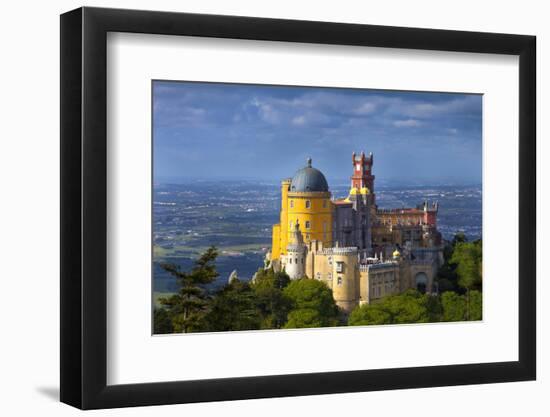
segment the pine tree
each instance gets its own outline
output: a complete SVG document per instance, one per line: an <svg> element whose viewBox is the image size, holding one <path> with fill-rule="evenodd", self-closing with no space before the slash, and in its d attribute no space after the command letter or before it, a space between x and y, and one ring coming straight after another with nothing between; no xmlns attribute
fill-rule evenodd
<svg viewBox="0 0 550 417"><path fill-rule="evenodd" d="M261 327L265 329L278 329L283 327L287 320L287 316L291 306L291 301L283 293L284 288L290 283L290 278L284 271L280 272L274 272L271 268L267 270L261 269L256 273L256 278L251 286L254 292L256 303L262 318L262 322Z"/></svg>
<svg viewBox="0 0 550 417"><path fill-rule="evenodd" d="M179 286L178 292L170 297L158 299L159 301L168 311L172 319L173 328L175 332L186 333L193 331L200 330L201 324L208 302L208 295L201 286L213 282L219 274L215 267L215 261L218 255L217 249L213 245L203 254L199 258L190 272L181 271L180 267L171 263L165 263L160 266L175 278Z"/></svg>
<svg viewBox="0 0 550 417"><path fill-rule="evenodd" d="M256 305L254 293L249 284L235 279L217 292L213 298L207 314L204 321L206 331L227 331L250 330L256 330L260 328L261 322L261 317Z"/></svg>
<svg viewBox="0 0 550 417"><path fill-rule="evenodd" d="M470 320L470 292L473 290L482 290L482 243L480 239L471 243L457 243L454 249L450 262L457 265L456 271L458 276L458 285L466 290L466 320Z"/></svg>

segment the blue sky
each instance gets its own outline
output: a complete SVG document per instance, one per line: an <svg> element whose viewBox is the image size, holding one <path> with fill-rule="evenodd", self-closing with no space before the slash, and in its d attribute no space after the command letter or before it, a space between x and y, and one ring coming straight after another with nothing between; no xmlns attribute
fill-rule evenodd
<svg viewBox="0 0 550 417"><path fill-rule="evenodd" d="M378 179L425 179L431 182L447 179L468 182L481 182L482 146L482 95L326 88L153 81L154 176L157 182L167 177L192 178L233 178L275 181L292 176L296 170L304 166L307 157L313 158L313 166L322 170L329 179L345 179L351 174L351 152L374 152L374 172Z"/></svg>

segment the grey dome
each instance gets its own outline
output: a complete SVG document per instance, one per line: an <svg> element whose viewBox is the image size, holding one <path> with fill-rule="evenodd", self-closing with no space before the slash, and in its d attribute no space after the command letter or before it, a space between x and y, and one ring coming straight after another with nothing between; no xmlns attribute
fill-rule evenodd
<svg viewBox="0 0 550 417"><path fill-rule="evenodd" d="M326 179L322 172L311 166L311 158L309 158L307 166L297 171L293 178L292 178L290 190L292 192L328 192L328 184Z"/></svg>

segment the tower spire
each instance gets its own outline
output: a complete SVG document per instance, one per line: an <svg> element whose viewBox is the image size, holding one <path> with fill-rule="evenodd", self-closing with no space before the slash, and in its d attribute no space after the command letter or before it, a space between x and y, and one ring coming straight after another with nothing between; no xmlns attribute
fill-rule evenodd
<svg viewBox="0 0 550 417"><path fill-rule="evenodd" d="M302 278L305 274L305 260L307 249L304 243L298 220L292 227L290 241L287 247L287 252L285 269L291 280L292 279L297 279Z"/></svg>
<svg viewBox="0 0 550 417"><path fill-rule="evenodd" d="M358 158L355 153L352 154L353 174L351 177L351 187L359 189L364 188L368 188L369 192L372 194L374 190L374 181L375 177L372 174L373 157L371 152L367 158L363 150Z"/></svg>

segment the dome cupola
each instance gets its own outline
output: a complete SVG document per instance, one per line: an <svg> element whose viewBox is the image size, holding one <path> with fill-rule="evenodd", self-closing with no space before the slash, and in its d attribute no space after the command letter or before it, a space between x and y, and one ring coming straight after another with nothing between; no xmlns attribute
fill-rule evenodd
<svg viewBox="0 0 550 417"><path fill-rule="evenodd" d="M290 192L328 192L328 184L326 179L322 172L317 169L312 167L312 162L311 158L307 158L307 166L297 171L292 179L290 187Z"/></svg>

